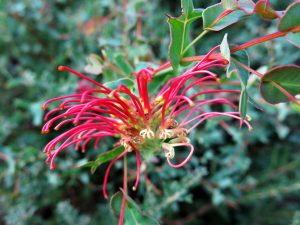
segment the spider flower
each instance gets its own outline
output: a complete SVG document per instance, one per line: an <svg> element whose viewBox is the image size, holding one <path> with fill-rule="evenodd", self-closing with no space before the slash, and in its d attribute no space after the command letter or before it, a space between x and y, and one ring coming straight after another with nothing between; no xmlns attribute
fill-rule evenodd
<svg viewBox="0 0 300 225"><path fill-rule="evenodd" d="M124 146L124 151L110 162L106 171L104 179L103 194L107 198L106 187L111 166L119 159L130 153L135 155L137 166L137 176L133 189L137 188L139 181L141 159L146 159L156 155L164 155L168 164L174 168L182 167L189 161L193 154L194 148L187 135L196 127L204 121L212 118L224 116L239 120L251 129L251 125L247 121L242 119L235 104L230 99L240 93L238 90L228 90L219 88L217 75L208 70L214 68L224 68L228 62L221 57L213 59L209 56L219 47L217 46L204 57L194 66L179 76L169 79L156 95L150 94L148 90L148 85L155 73L155 69L149 68L143 69L134 75L138 90L138 96L126 86L121 84L115 89L111 89L65 66L58 66L60 71L68 71L95 85L97 89L89 89L79 93L51 99L44 103L43 108L44 110L50 102L61 101L60 105L45 115L46 122L42 129L42 133L49 133L51 126L56 130L67 124L74 124L75 126L56 137L45 146L44 152L48 154L47 161L54 170L54 161L58 154L70 146L74 145L77 151L80 147L84 153L88 143L94 141L95 149L104 137L119 137L118 146ZM188 151L186 158L179 162L175 159L176 149L182 151L182 147ZM223 112L212 111L208 105L227 105L231 110Z"/></svg>

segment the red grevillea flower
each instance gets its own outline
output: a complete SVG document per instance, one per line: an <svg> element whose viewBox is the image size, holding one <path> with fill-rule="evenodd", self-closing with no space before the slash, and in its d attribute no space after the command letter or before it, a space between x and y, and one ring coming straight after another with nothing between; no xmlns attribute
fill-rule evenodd
<svg viewBox="0 0 300 225"><path fill-rule="evenodd" d="M168 164L172 167L177 168L184 166L193 155L194 148L187 136L196 126L208 119L224 116L237 119L244 123L251 129L251 124L241 118L236 105L229 101L230 97L239 93L239 90L230 90L218 89L218 80L217 75L208 70L215 67L224 68L228 62L221 57L217 59L210 59L210 55L220 46L217 46L204 57L201 61L181 75L170 79L156 95L149 95L148 90L148 84L156 72L151 68L144 68L135 75L135 79L138 89L138 97L129 88L122 84L116 89L110 89L99 83L65 66L58 67L60 71L66 70L96 85L98 89L92 89L76 94L50 99L43 106L44 110L49 103L56 101L63 101L58 107L48 112L45 116L46 122L42 129L42 133L48 133L53 125L56 131L64 125L72 123L74 127L61 134L46 145L44 152L48 154L47 160L50 164L50 168L54 170L54 162L57 155L62 151L72 145L85 151L88 143L93 140L96 148L103 137L111 136L120 138L118 144L124 146L124 151L109 163L104 179L103 194L107 198L106 186L110 169L115 162L127 154L133 152L136 158L137 168L137 177L133 189L137 188L139 182L141 158L147 158L164 153ZM186 158L179 163L175 163L176 147L185 146L189 151ZM211 111L207 106L212 104L227 105L233 111L219 112ZM204 98L209 95L214 98Z"/></svg>

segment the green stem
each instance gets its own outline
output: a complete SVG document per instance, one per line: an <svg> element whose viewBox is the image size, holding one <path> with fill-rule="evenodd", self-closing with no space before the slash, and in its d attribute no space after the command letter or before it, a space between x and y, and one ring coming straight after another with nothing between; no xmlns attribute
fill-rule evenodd
<svg viewBox="0 0 300 225"><path fill-rule="evenodd" d="M197 36L183 51L181 55L183 56L193 45L208 33L208 30L205 30Z"/></svg>

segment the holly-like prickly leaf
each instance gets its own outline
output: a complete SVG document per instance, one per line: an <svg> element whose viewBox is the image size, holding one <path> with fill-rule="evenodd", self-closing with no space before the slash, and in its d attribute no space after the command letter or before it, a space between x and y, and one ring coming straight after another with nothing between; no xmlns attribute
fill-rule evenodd
<svg viewBox="0 0 300 225"><path fill-rule="evenodd" d="M285 14L283 16L280 20L278 24L278 28L280 31L284 31L300 26L300 18L299 14L300 10L300 2L299 0L289 6L286 10Z"/></svg>
<svg viewBox="0 0 300 225"><path fill-rule="evenodd" d="M168 17L168 21L170 28L170 34L169 57L174 71L177 71L182 57L187 56L193 55L193 49L190 49L183 54L184 50L190 42L189 33L189 29L192 23L196 20L202 17L202 9L194 9L192 0L182 0L181 5L182 3L182 15L176 18L174 17Z"/></svg>
<svg viewBox="0 0 300 225"><path fill-rule="evenodd" d="M257 2L255 6L254 11L258 14L263 18L266 19L270 19L270 20L278 18L278 15L274 9L273 9L268 0L261 0Z"/></svg>
<svg viewBox="0 0 300 225"><path fill-rule="evenodd" d="M245 14L243 11L239 10L234 11L230 10L225 10L222 4L223 3L219 3L214 5L207 8L203 11L203 28L206 30L219 31L239 21Z"/></svg>
<svg viewBox="0 0 300 225"><path fill-rule="evenodd" d="M110 206L114 214L118 217L120 214L122 202L122 198L125 197L126 199L125 209L124 220L124 224L127 225L158 225L158 222L151 218L143 214L141 210L137 204L136 204L132 198L131 198L121 189L122 190L118 192L112 196L110 202Z"/></svg>
<svg viewBox="0 0 300 225"><path fill-rule="evenodd" d="M277 67L267 72L261 80L260 89L262 97L269 103L274 104L295 100L294 97L295 95L300 94L300 67L295 65L289 65Z"/></svg>

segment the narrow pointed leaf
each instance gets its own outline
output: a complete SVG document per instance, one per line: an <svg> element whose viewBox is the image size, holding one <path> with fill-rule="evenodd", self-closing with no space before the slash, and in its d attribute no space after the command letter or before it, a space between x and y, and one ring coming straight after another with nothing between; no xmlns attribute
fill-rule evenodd
<svg viewBox="0 0 300 225"><path fill-rule="evenodd" d="M289 102L291 99L287 95L283 93L283 90L287 92L290 96L294 96L300 93L300 67L295 65L289 65L277 67L267 72L261 80L260 89L262 97L269 103L274 104L285 102Z"/></svg>
<svg viewBox="0 0 300 225"><path fill-rule="evenodd" d="M220 45L220 51L222 56L227 60L228 60L228 65L226 66L227 70L226 71L227 77L229 77L229 70L231 63L231 54L229 46L227 39L227 32L224 36L224 37Z"/></svg>
<svg viewBox="0 0 300 225"><path fill-rule="evenodd" d="M94 173L98 167L104 163L111 161L113 159L119 155L124 151L124 147L123 146L119 146L109 151L107 151L98 155L96 160L85 163L82 167L89 167L91 168L91 172Z"/></svg>
<svg viewBox="0 0 300 225"><path fill-rule="evenodd" d="M229 68L227 70L228 76L233 73L236 73L239 78L241 82L241 92L239 106L239 111L243 119L245 118L247 111L247 106L249 98L247 91L247 85L249 77L249 72L231 59ZM232 54L231 56L243 64L249 67L249 57L246 51L244 50Z"/></svg>
<svg viewBox="0 0 300 225"><path fill-rule="evenodd" d="M119 155L124 151L124 146L121 146L117 147L109 151L102 153L97 156L97 158L95 162L100 165L101 164L105 163L106 162L110 161L115 158Z"/></svg>
<svg viewBox="0 0 300 225"><path fill-rule="evenodd" d="M246 89L242 89L240 97L239 107L239 111L241 115L241 116L243 119L246 117L247 111L248 101L249 97L248 99L248 94Z"/></svg>
<svg viewBox="0 0 300 225"><path fill-rule="evenodd" d="M227 33L225 34L220 46L220 50L222 55L226 60L230 61L231 56L230 53L230 49L228 44L227 35L228 37Z"/></svg>

